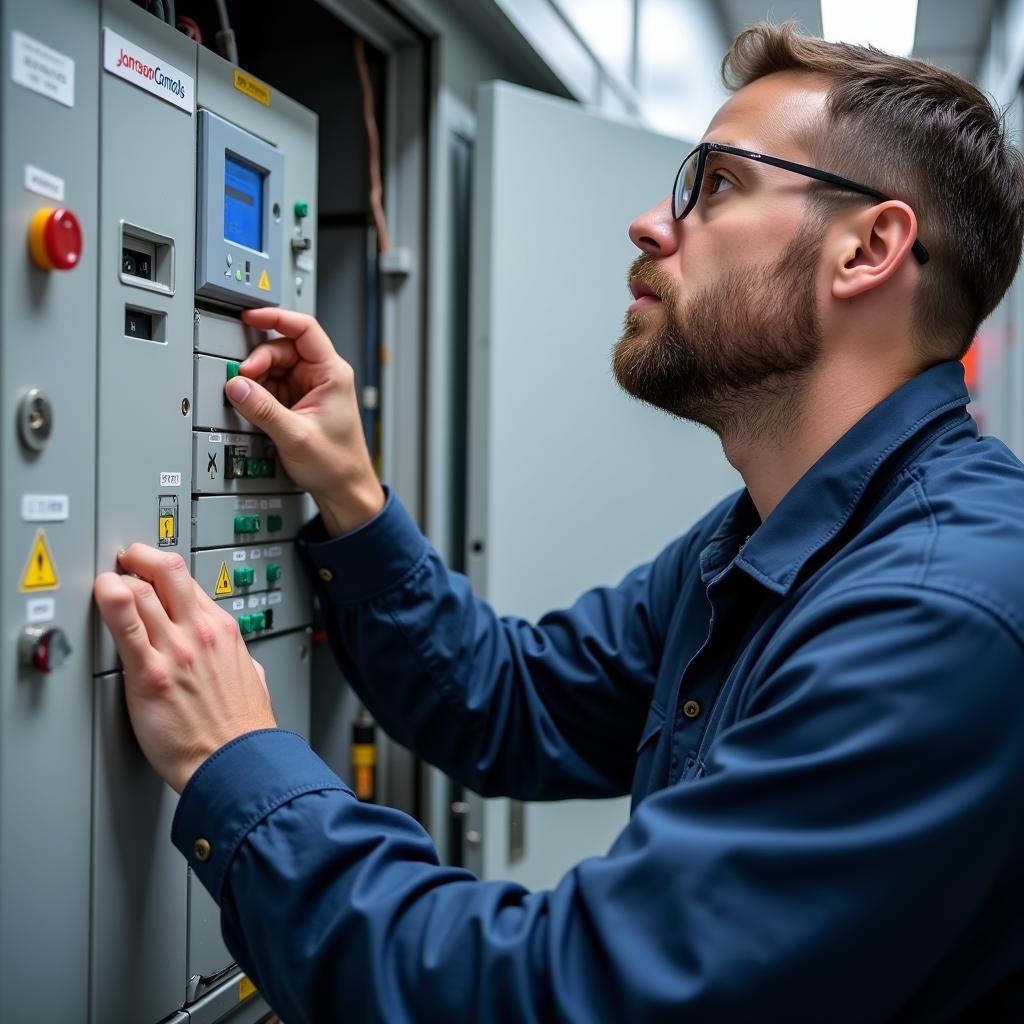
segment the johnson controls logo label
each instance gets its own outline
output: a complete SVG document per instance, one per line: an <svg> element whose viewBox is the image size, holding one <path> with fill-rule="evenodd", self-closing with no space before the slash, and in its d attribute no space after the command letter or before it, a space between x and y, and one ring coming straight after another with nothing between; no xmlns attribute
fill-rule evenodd
<svg viewBox="0 0 1024 1024"><path fill-rule="evenodd" d="M105 27L104 32L104 69L159 98L178 107L191 115L194 111L194 80L161 58L140 47Z"/></svg>
<svg viewBox="0 0 1024 1024"><path fill-rule="evenodd" d="M132 54L128 54L122 47L118 55L115 68L124 67L143 78L153 82L159 87L167 90L180 98L185 98L186 93L184 83L181 78L172 78L164 73L160 66L155 67L151 66Z"/></svg>

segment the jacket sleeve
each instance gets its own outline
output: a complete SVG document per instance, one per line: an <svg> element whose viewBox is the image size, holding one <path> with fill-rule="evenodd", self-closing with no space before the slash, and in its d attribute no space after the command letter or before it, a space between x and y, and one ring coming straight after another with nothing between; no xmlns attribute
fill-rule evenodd
<svg viewBox="0 0 1024 1024"><path fill-rule="evenodd" d="M890 1019L962 938L979 906L1020 859L1024 657L1019 638L989 613L958 597L891 587L848 594L820 608L772 655L777 661L741 721L723 732L705 757L705 776L661 790L643 801L608 855L579 863L552 891L534 892L438 865L428 837L412 819L387 808L360 804L295 735L274 731L246 735L208 759L185 788L174 823L174 840L220 905L227 945L276 1011L290 1023L348 1021L540 1022L703 1021L739 1024L768 1017L791 1024L866 1024ZM209 839L213 853L200 864L192 853L197 837ZM942 1019L956 1007L946 1006L913 1019ZM1000 950L993 947L992 971L1001 969Z"/></svg>
<svg viewBox="0 0 1024 1024"><path fill-rule="evenodd" d="M388 734L478 793L533 799L612 796L629 792L636 744L651 697L661 658L662 644L679 593L685 539L671 546L659 559L630 573L618 586L589 591L567 610L551 613L534 625L515 617L499 617L487 603L474 597L466 577L449 571L392 493L382 513L361 529L336 540L318 540L323 528L316 520L305 529L299 546L318 593L321 612L336 658L351 685Z"/></svg>

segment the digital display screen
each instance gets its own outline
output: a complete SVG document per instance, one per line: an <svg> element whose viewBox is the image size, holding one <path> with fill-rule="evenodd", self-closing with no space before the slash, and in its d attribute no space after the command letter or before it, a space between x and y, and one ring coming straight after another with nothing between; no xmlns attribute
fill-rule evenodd
<svg viewBox="0 0 1024 1024"><path fill-rule="evenodd" d="M224 203L224 239L262 252L262 231L264 174L226 152L225 159Z"/></svg>

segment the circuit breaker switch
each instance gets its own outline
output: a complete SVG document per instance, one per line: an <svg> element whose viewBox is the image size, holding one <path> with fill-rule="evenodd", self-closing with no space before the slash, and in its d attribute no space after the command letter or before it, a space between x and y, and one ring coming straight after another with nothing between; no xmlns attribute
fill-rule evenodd
<svg viewBox="0 0 1024 1024"><path fill-rule="evenodd" d="M279 532L283 527L283 517L280 515L272 515L268 515L267 528L269 532Z"/></svg>
<svg viewBox="0 0 1024 1024"><path fill-rule="evenodd" d="M240 369L240 362L236 361L228 361L226 364L226 379L230 380L239 375Z"/></svg>
<svg viewBox="0 0 1024 1024"><path fill-rule="evenodd" d="M238 567L234 569L233 579L235 587L250 586L254 583L255 574L253 568L249 567Z"/></svg>
<svg viewBox="0 0 1024 1024"><path fill-rule="evenodd" d="M266 629L265 614L262 612L256 612L251 615L252 624L255 631Z"/></svg>
<svg viewBox="0 0 1024 1024"><path fill-rule="evenodd" d="M294 212L296 219L303 219L308 216L309 210L308 202L301 200L297 200L294 204Z"/></svg>
<svg viewBox="0 0 1024 1024"><path fill-rule="evenodd" d="M77 217L68 209L44 207L39 209L33 216L29 226L29 246L31 255L36 265L45 270L71 270L78 264L82 249L82 231Z"/></svg>
<svg viewBox="0 0 1024 1024"><path fill-rule="evenodd" d="M280 580L282 573L282 568L280 564L276 563L269 563L266 568L266 578L268 583L274 583Z"/></svg>
<svg viewBox="0 0 1024 1024"><path fill-rule="evenodd" d="M238 617L238 625L243 636L247 636L253 632L252 616L248 614L243 614Z"/></svg>

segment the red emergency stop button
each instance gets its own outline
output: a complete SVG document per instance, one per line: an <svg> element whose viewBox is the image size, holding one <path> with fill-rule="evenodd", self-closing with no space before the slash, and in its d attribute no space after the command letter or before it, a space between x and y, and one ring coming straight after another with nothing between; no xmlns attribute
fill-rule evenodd
<svg viewBox="0 0 1024 1024"><path fill-rule="evenodd" d="M39 267L46 270L69 270L74 268L80 259L82 247L82 233L78 219L70 210L62 208L41 208L34 214L29 226L29 242L32 258Z"/></svg>

